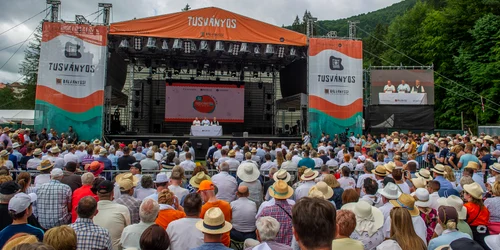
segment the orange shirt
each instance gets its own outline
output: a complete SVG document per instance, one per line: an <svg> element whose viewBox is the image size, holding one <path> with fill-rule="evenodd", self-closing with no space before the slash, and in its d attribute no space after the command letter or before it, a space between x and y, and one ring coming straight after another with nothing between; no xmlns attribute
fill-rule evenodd
<svg viewBox="0 0 500 250"><path fill-rule="evenodd" d="M482 209L480 209L479 205L475 204L471 202L468 202L463 205L467 208L467 218L466 222L471 226L488 225L490 215L488 210L484 205Z"/></svg>
<svg viewBox="0 0 500 250"><path fill-rule="evenodd" d="M160 210L160 211L157 218L155 222L157 224L166 230L166 227L167 229L169 223L175 220L180 219L186 217L186 214L183 212L178 210L170 209L163 209L165 210Z"/></svg>
<svg viewBox="0 0 500 250"><path fill-rule="evenodd" d="M232 220L232 211L231 207L229 203L223 200L218 200L214 202L208 202L203 205L201 212L199 217L203 219L205 214L207 210L213 207L219 207L222 211L227 222L231 222ZM230 232L226 232L228 233L223 234L221 240L224 245L228 247L230 246Z"/></svg>

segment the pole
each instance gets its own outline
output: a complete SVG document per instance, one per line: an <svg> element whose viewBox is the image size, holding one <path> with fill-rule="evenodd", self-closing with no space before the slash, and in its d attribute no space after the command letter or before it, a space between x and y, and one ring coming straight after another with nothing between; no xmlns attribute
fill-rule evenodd
<svg viewBox="0 0 500 250"><path fill-rule="evenodd" d="M461 113L461 128L463 132L464 130L464 123L463 110Z"/></svg>

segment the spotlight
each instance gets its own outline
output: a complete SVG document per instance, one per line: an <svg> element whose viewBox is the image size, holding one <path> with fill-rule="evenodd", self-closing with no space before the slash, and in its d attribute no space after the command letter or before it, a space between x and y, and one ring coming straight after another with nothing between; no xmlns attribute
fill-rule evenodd
<svg viewBox="0 0 500 250"><path fill-rule="evenodd" d="M240 48L240 44L231 44L232 46L232 51L231 49L231 45L230 47L230 51L229 51L232 55L237 56L239 52Z"/></svg>
<svg viewBox="0 0 500 250"><path fill-rule="evenodd" d="M161 48L163 51L167 51L169 50L168 41L164 39L162 42L162 44Z"/></svg>
<svg viewBox="0 0 500 250"><path fill-rule="evenodd" d="M200 48L199 50L203 52L208 52L209 50L209 46L207 41L204 40L200 42Z"/></svg>
<svg viewBox="0 0 500 250"><path fill-rule="evenodd" d="M236 71L232 71L231 73L231 77L236 77L237 74Z"/></svg>
<svg viewBox="0 0 500 250"><path fill-rule="evenodd" d="M197 78L198 77L202 75L202 70L201 69L197 69L196 74Z"/></svg>
<svg viewBox="0 0 500 250"><path fill-rule="evenodd" d="M274 46L270 44L267 44L266 46L265 53L268 57L272 57L273 56L275 51L274 50Z"/></svg>
<svg viewBox="0 0 500 250"><path fill-rule="evenodd" d="M180 39L175 39L173 43L173 49L177 50L181 50L182 48L182 40Z"/></svg>
<svg viewBox="0 0 500 250"><path fill-rule="evenodd" d="M218 52L224 52L225 50L224 46L224 42L222 41L216 41L215 47L215 51Z"/></svg>
<svg viewBox="0 0 500 250"><path fill-rule="evenodd" d="M258 78L259 74L257 71L254 71L253 74L253 78Z"/></svg>
<svg viewBox="0 0 500 250"><path fill-rule="evenodd" d="M241 47L240 50L240 52L244 54L248 54L250 52L248 46L248 44L246 43L242 43L240 47Z"/></svg>
<svg viewBox="0 0 500 250"><path fill-rule="evenodd" d="M189 41L185 41L183 42L184 48L184 53L189 54L191 53L191 42Z"/></svg>
<svg viewBox="0 0 500 250"><path fill-rule="evenodd" d="M260 56L261 54L260 49L260 45L256 44L258 45L255 45L254 50L254 55L256 56Z"/></svg>
<svg viewBox="0 0 500 250"><path fill-rule="evenodd" d="M283 58L284 56L285 48L282 46L281 45L278 49L278 58Z"/></svg>
<svg viewBox="0 0 500 250"><path fill-rule="evenodd" d="M296 48L292 48L294 47L290 48L289 56L293 58L295 58L297 55Z"/></svg>
<svg viewBox="0 0 500 250"><path fill-rule="evenodd" d="M137 52L138 51L142 50L142 38L140 37L135 37L134 40L134 48Z"/></svg>
<svg viewBox="0 0 500 250"><path fill-rule="evenodd" d="M180 71L180 69L174 69L174 75L179 75Z"/></svg>
<svg viewBox="0 0 500 250"><path fill-rule="evenodd" d="M125 51L129 49L129 43L127 39L124 39L120 42L119 47L120 49Z"/></svg>
<svg viewBox="0 0 500 250"><path fill-rule="evenodd" d="M148 37L146 48L150 51L152 52L156 50L156 39L151 37L149 39Z"/></svg>
<svg viewBox="0 0 500 250"><path fill-rule="evenodd" d="M167 75L170 79L172 76L172 72L170 71L168 71Z"/></svg>

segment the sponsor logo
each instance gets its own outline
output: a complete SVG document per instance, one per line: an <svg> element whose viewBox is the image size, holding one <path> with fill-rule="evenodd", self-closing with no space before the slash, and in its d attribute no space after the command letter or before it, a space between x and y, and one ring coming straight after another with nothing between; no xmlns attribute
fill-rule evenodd
<svg viewBox="0 0 500 250"><path fill-rule="evenodd" d="M329 66L331 70L343 70L344 68L342 64L342 60L343 59L339 58L333 56L330 56L329 61Z"/></svg>
<svg viewBox="0 0 500 250"><path fill-rule="evenodd" d="M82 56L82 55L79 50L80 50L81 46L77 44L74 44L70 42L67 42L65 46L65 53L64 51L65 57L70 58L81 58Z"/></svg>
<svg viewBox="0 0 500 250"><path fill-rule="evenodd" d="M319 75L318 73L318 82L329 83L356 83L356 76L351 76L333 75Z"/></svg>
<svg viewBox="0 0 500 250"><path fill-rule="evenodd" d="M201 27L216 27L225 28L236 29L237 27L237 21L236 19L226 18L228 19L223 19L212 17L195 17L189 16L188 19L188 26Z"/></svg>
<svg viewBox="0 0 500 250"><path fill-rule="evenodd" d="M76 80L70 79L56 78L56 85L71 86L86 86L86 80Z"/></svg>
<svg viewBox="0 0 500 250"><path fill-rule="evenodd" d="M326 89L325 87L324 92L327 95L349 95L349 90L333 89Z"/></svg>
<svg viewBox="0 0 500 250"><path fill-rule="evenodd" d="M211 113L215 110L216 106L216 102L214 97L207 95L201 95L203 96L198 96L196 97L194 102L193 103L193 108L199 112L204 113Z"/></svg>
<svg viewBox="0 0 500 250"><path fill-rule="evenodd" d="M58 63L53 63L51 62L47 64L49 65L48 70L64 72L77 72L90 73L94 73L97 67L96 65L86 64L65 63L64 62Z"/></svg>

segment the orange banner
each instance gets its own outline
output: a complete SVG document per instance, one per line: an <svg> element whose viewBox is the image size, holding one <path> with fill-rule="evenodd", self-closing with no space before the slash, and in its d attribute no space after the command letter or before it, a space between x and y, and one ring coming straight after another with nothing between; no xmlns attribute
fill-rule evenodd
<svg viewBox="0 0 500 250"><path fill-rule="evenodd" d="M167 38L234 41L240 42L261 43L278 44L298 46L307 46L307 39L305 35L286 29L282 28L247 17L215 7L210 7L195 10L133 20L116 23L111 24L109 34L113 35L136 36L141 36Z"/></svg>

